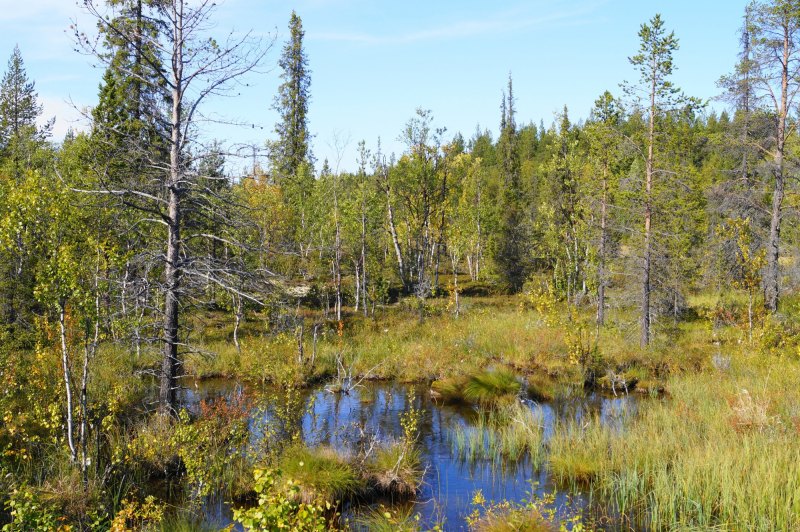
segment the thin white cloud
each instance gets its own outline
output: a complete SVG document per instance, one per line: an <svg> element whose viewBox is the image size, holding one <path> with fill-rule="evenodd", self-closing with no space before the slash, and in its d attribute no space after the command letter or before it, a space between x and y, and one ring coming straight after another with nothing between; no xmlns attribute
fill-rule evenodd
<svg viewBox="0 0 800 532"><path fill-rule="evenodd" d="M407 44L424 41L466 38L522 30L544 25L561 23L580 24L587 22L586 16L592 14L602 2L592 2L579 5L572 9L560 10L542 14L530 15L520 9L504 12L488 18L458 21L424 30L393 35L379 35L364 33L321 32L308 34L310 39L376 45Z"/></svg>

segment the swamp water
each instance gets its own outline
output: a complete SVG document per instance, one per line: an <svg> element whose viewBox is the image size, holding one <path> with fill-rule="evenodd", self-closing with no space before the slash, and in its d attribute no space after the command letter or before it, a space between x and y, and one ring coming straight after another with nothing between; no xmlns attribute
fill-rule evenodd
<svg viewBox="0 0 800 532"><path fill-rule="evenodd" d="M480 417L476 408L470 406L443 404L431 398L429 386L384 382L365 382L347 394L329 392L323 386L302 391L301 403L307 406L300 416L302 440L309 445L327 445L345 453L355 450L364 434L375 435L379 441L399 440L402 436L401 415L412 406L422 411L419 427L419 445L425 470L424 480L414 502L395 502L385 499L378 501L388 508L398 505L420 516L419 524L425 529L442 522L445 530L467 530L466 517L474 509L472 499L478 489L487 501L521 501L556 494L550 506L554 510L557 520L566 520L576 515L597 517L598 507L591 507L587 496L579 491L557 490L544 463L533 461L527 456L517 460L504 460L497 456L465 456L456 446L457 434L476 426ZM621 429L626 419L635 412L637 397L633 395L610 396L573 389L567 396L546 403L523 399L524 404L535 411L541 420L544 442L552 435L555 423L595 419L615 429ZM244 390L234 380L212 379L185 382L179 398L185 408L196 411L203 400L228 400ZM224 528L232 523L232 512L228 503L211 496L204 507L204 525L212 529ZM271 422L274 411L269 399L257 400L250 416L251 437L255 442ZM378 507L364 504L342 508L343 518L356 522L359 515ZM271 396L268 390L263 397Z"/></svg>

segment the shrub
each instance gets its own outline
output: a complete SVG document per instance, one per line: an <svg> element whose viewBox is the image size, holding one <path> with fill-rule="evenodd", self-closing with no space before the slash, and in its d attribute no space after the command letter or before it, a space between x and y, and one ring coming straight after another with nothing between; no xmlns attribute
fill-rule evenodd
<svg viewBox="0 0 800 532"><path fill-rule="evenodd" d="M310 532L323 531L329 528L323 513L332 509L332 505L328 502L322 502L306 503L301 501L300 486L291 479L283 481L281 470L263 469L256 468L254 472L255 485L254 489L259 500L255 507L246 509L233 509L233 519L242 524L246 530L262 531L285 530L290 530L298 532Z"/></svg>

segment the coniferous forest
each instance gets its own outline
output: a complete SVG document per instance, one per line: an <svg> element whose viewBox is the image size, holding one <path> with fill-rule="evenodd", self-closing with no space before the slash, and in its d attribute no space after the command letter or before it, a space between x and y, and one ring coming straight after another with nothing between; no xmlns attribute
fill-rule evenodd
<svg viewBox="0 0 800 532"><path fill-rule="evenodd" d="M592 109L561 109L551 125L519 114L513 77L498 80L497 131L451 132L422 106L398 132L403 153L386 153L378 138L360 141L354 171L315 156L309 121L313 87L301 14L293 13L275 59L257 33L214 35L215 5L207 0L85 0L78 5L93 25L70 27L77 50L102 67L102 79L85 128L55 139L20 49L10 50L0 89L0 525L7 531L50 530L800 530L800 250L797 230L800 1L754 0L742 14L740 49L732 49L713 103L686 94L672 79L681 32L658 14L641 23L627 81L598 90ZM279 119L257 148L266 154L242 166L227 143L208 134L208 101L235 96L237 84L270 68L281 78L272 105Z"/></svg>

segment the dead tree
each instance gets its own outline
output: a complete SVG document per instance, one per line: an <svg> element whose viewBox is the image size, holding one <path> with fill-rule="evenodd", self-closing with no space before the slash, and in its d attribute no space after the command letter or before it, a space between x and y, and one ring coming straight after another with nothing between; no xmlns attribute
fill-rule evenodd
<svg viewBox="0 0 800 532"><path fill-rule="evenodd" d="M137 224L154 223L161 228L161 250L152 256L159 263L162 274L158 288L163 302L160 306L162 357L159 392L159 411L163 414L174 412L177 385L181 364L181 345L180 313L189 298L192 278L219 285L230 292L240 292L229 280L238 272L230 263L216 264L192 254L192 243L196 240L215 240L232 247L239 245L235 240L213 232L193 231L190 222L198 217L212 217L226 224L231 220L224 214L203 209L212 202L219 203L220 197L200 182L193 155L199 151L199 124L202 120L202 106L212 96L229 95L230 89L240 78L256 69L269 48L249 32L239 34L232 32L222 39L214 39L210 33L215 2L204 0L190 5L180 0L166 0L150 3L148 16L157 30L144 35L133 26L120 23L98 0L84 0L83 7L96 21L100 32L137 49L144 45L155 53L142 56L156 75L144 77L135 69L128 69L124 74L135 78L159 94L164 104L141 110L164 125L159 134L168 154L166 160L152 157L149 144L153 140L132 138L131 149L138 150L157 176L155 182L140 183L133 175L121 182L106 179L103 171L99 172L99 188L90 192L109 194L119 199L120 206L140 212ZM95 40L76 30L76 37L83 50L106 65L112 59Z"/></svg>

